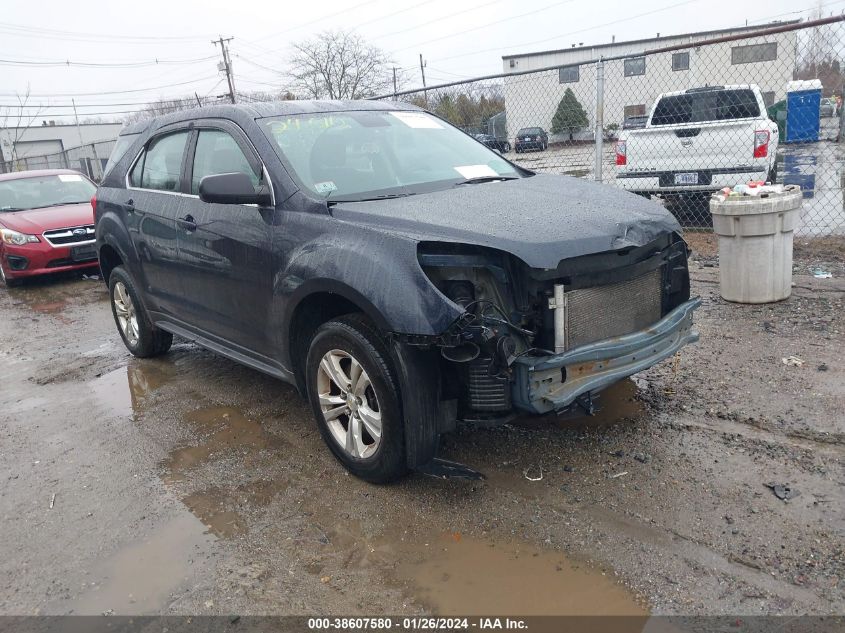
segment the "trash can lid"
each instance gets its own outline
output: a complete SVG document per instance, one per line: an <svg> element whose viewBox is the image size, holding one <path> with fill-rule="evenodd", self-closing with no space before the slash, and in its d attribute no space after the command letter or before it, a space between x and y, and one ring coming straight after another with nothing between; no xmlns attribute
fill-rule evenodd
<svg viewBox="0 0 845 633"><path fill-rule="evenodd" d="M712 195L710 201L710 210L712 214L721 215L745 215L786 212L800 208L803 198L800 186L796 185L758 185L751 183L747 185L738 185L732 189L726 188Z"/></svg>

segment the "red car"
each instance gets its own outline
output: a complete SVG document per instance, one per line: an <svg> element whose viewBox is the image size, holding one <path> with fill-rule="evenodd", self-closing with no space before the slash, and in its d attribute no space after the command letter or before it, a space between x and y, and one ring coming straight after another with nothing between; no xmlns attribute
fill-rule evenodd
<svg viewBox="0 0 845 633"><path fill-rule="evenodd" d="M96 191L96 185L82 174L71 170L56 169L27 171L0 175L0 281L9 286L26 277L56 272L98 267L95 243L93 210L90 202Z"/></svg>

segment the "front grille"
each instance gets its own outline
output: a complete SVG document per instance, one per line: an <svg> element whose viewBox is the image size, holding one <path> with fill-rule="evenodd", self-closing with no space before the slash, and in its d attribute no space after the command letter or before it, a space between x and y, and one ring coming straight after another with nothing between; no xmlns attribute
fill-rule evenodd
<svg viewBox="0 0 845 633"><path fill-rule="evenodd" d="M643 329L661 319L662 307L661 280L663 270L659 268L630 280L596 287L570 291L566 293L567 300L566 349L570 350L581 345L634 332Z"/></svg>
<svg viewBox="0 0 845 633"><path fill-rule="evenodd" d="M94 224L82 226L65 228L46 231L43 235L46 240L51 244L55 246L63 246L94 241L95 229Z"/></svg>

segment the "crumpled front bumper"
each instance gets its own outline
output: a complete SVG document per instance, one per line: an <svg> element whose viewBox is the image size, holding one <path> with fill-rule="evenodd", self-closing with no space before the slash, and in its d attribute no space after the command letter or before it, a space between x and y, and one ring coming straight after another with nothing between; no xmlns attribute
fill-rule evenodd
<svg viewBox="0 0 845 633"><path fill-rule="evenodd" d="M515 373L512 396L514 405L519 409L540 414L567 408L580 396L589 392L597 392L624 378L646 369L671 356L686 344L699 340L699 333L693 329L692 314L702 303L697 297L682 304L653 325L641 331L588 344L559 354L542 356L525 355L517 358L512 366Z"/></svg>

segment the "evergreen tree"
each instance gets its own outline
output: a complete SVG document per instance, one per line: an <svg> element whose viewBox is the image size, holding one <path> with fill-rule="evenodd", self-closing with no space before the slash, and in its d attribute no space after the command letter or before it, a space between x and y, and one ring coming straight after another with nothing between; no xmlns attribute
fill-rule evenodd
<svg viewBox="0 0 845 633"><path fill-rule="evenodd" d="M586 112L574 94L571 88L567 88L561 100L553 117L552 122L551 131L556 134L563 133L569 133L569 140L573 140L573 133L588 126L588 120Z"/></svg>

